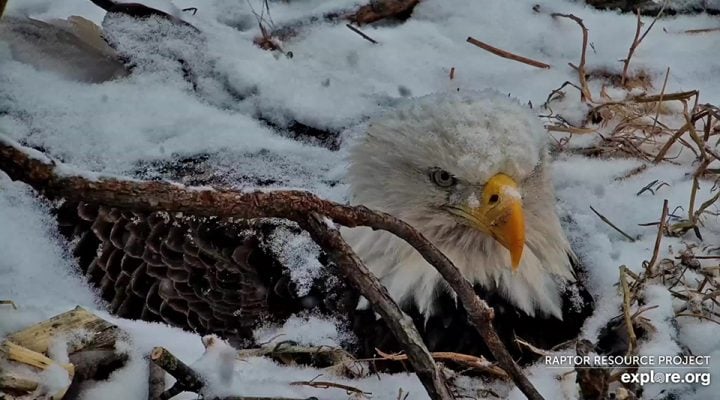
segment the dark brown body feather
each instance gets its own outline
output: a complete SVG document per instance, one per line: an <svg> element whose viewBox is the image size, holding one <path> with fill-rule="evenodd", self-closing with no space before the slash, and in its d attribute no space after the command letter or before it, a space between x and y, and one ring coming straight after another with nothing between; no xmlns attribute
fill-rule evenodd
<svg viewBox="0 0 720 400"><path fill-rule="evenodd" d="M253 346L253 328L268 321L281 322L293 314L304 311L331 315L346 320L358 339L347 346L361 358L374 357L376 348L389 353L401 350L382 320L378 320L372 310L356 310L359 294L346 286L343 279L327 279L328 275L338 275L337 270L324 259L319 260L327 267L326 276L316 280L308 295L298 297L288 270L277 259L268 245L269 238L280 223L276 220L234 221L169 214L162 212L147 214L90 205L65 203L57 209L61 231L72 241L79 266L91 285L97 287L110 312L125 318L160 321L202 334L216 333L241 346ZM582 288L579 292L587 305L582 308L565 307L566 318L562 321L552 318L532 318L517 310L495 293L481 293L496 310L496 328L514 355L528 361L535 358L513 340L516 336L542 348L548 348L575 337L592 307L591 297ZM427 320L414 308L407 308L431 351L450 351L491 357L478 334L468 321L464 310L446 294L438 294L440 312Z"/></svg>

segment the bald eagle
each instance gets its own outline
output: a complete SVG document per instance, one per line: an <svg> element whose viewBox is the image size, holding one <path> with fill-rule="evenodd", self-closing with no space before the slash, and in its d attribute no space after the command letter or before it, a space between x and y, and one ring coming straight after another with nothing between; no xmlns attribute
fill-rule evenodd
<svg viewBox="0 0 720 400"><path fill-rule="evenodd" d="M365 134L353 139L348 149L349 165L346 179L353 202L396 215L414 226L445 253L495 310L495 327L513 354L521 360L533 360L533 354L516 339L547 349L577 336L586 317L592 312L593 301L583 284L583 275L562 228L556 211L543 129L534 115L522 105L492 90L467 96L433 95L417 99L371 121ZM301 290L274 243L278 234L303 235L300 227L275 220L229 220L112 208L97 204L67 201L57 210L61 231L72 239L79 267L106 300L110 311L122 317L158 320L203 334L217 333L240 346L254 346L253 330L268 321L281 322L297 312L321 313L346 321L356 339L347 345L360 357L373 357L376 348L387 352L401 350L386 325L352 287L347 286L332 263L320 252L317 261L325 266L326 273L313 279L309 288ZM415 323L431 351L449 351L491 356L452 292L434 269L403 241L387 233L363 228L344 229L340 232Z"/></svg>
<svg viewBox="0 0 720 400"><path fill-rule="evenodd" d="M346 178L352 202L395 215L415 227L447 255L474 286L478 294L495 308L495 326L511 351L518 357L527 356L516 337L544 349L576 337L594 304L583 284L583 273L559 222L552 186L545 133L536 117L525 106L493 90L465 95L433 95L411 100L369 123L367 131L348 146L349 165ZM269 243L280 229L301 234L300 228L273 220L239 221L196 218L190 215L172 215L162 212L146 213L69 200L56 210L62 232L72 240L79 267L107 302L111 312L123 317L162 321L201 333L217 333L242 345L253 345L253 328L267 320L281 321L294 313L307 310L340 317L350 325L358 340L352 345L357 355L371 357L377 348L386 351L400 350L385 324L359 295L341 279L316 278L308 290L298 291L289 268ZM415 322L430 350L490 355L444 280L412 247L391 234L365 228L343 229L342 235ZM130 73L116 53L101 40L79 40L80 36L100 37L87 21L77 19L56 25L27 19L4 19L0 33L18 59L81 74L72 78L95 82ZM326 266L330 275L340 274L321 253L318 261Z"/></svg>
<svg viewBox="0 0 720 400"><path fill-rule="evenodd" d="M494 90L467 95L432 95L414 100L370 123L367 133L350 148L350 165L347 176L353 201L397 216L416 228L446 254L496 311L496 324L508 346L522 356L522 350L513 339L517 337L540 347L548 348L575 337L593 306L592 298L585 288L579 264L562 229L556 210L544 129L528 108ZM430 350L444 350L485 352L480 339L476 337L454 295L440 275L408 244L389 233L368 228L345 229L342 234L399 303L414 317L419 328L430 340Z"/></svg>

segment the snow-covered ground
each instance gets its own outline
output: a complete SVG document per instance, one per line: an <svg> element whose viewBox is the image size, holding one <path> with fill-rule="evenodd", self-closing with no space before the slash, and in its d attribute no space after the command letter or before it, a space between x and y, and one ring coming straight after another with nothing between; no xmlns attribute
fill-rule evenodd
<svg viewBox="0 0 720 400"><path fill-rule="evenodd" d="M262 0L173 1L154 1L145 4L171 11L199 28L205 34L161 41L148 31L166 28L115 20L115 33L125 52L140 61L130 77L99 84L78 83L15 61L0 37L0 133L37 148L79 169L137 177L161 174L146 166L198 155L208 156L205 167L218 182L238 188L251 189L258 182L271 182L269 187L302 188L337 201L345 201L344 170L344 146L338 152L296 141L259 121L258 117L282 128L294 121L347 136L357 131L364 121L403 98L437 92L494 88L540 108L551 91L566 81L577 82L577 74L567 63L579 64L582 31L572 20L550 17L553 12L572 13L582 18L589 31L588 70L619 73L635 31L635 16L593 9L573 1L421 1L406 22L361 27L380 44L372 44L341 24L310 18L333 12L352 10L364 2L341 0L270 1L264 24L277 27L294 25L298 34L282 43L283 53L260 50L252 41L260 32L255 14L264 9ZM617 314L621 300L616 286L620 264L638 273L652 254L657 227L637 225L659 220L663 199L669 199L670 210L688 205L693 167L690 163L650 165L641 173L617 180L642 163L635 159L594 159L560 152L553 166L560 213L573 219L564 228L589 272L589 286L599 305L582 334L594 340L600 327ZM131 365L86 393L84 399L140 399L146 396L147 365L141 356L160 344L185 361L195 361L205 352L199 337L164 325L117 320L106 314L92 292L75 273L67 245L58 235L47 205L28 186L10 181L0 172L0 299L14 300L19 310L0 305L0 337L80 304L97 311L132 333ZM651 94L660 92L666 69L670 68L666 93L700 89L700 103L720 104L720 32L688 35L685 30L718 27L718 17L696 15L660 19L632 58L631 71L647 71L654 85ZM720 378L720 339L715 322L680 317L672 327L673 305L668 290L660 286L649 288L651 304L660 306L643 314L659 328L650 341L641 344L640 354L672 354L680 343L696 354L713 356L711 374ZM299 397L342 398L345 391L291 386L288 382L311 379L323 372L310 368L287 368L259 358L235 363L233 381L215 385L220 394ZM45 20L80 15L101 24L104 12L87 0L10 0L7 13ZM396 399L400 388L412 398L424 398L424 392L414 375L398 374L353 381L349 384L372 394L373 399ZM527 371L547 399L577 398L573 374L558 383L556 376L566 371L537 365ZM702 229L704 243L692 235L662 240L661 257L673 257L689 243L716 245L720 236L720 220L706 215ZM287 322L286 335L308 341L308 325L317 327L317 340L331 343L343 329L313 320ZM551 65L551 69L539 69L498 57L465 42L468 36ZM572 89L556 111L572 122L580 122L586 110ZM226 360L219 350L202 358L195 366L217 380ZM682 399L716 399L716 387L688 385ZM197 71L197 91L192 88L170 56L183 59ZM630 242L592 213L591 205L637 240ZM303 248L287 254L288 261L308 262L304 241L290 243ZM645 398L655 398L662 390L677 389L678 385L646 385ZM492 389L511 398L523 398L517 390L495 384ZM655 179L668 184L653 192L635 193ZM701 185L697 204L712 196L710 181ZM591 92L600 93L601 81L591 80ZM197 15L176 10L187 7L198 7Z"/></svg>

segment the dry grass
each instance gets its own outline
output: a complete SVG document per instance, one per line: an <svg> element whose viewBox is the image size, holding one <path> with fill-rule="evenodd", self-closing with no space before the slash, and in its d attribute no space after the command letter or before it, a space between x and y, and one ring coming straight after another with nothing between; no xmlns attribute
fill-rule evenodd
<svg viewBox="0 0 720 400"><path fill-rule="evenodd" d="M614 320L621 321L628 345L627 354L637 354L638 347L654 330L654 322L643 315L655 306L645 296L647 285L661 285L667 288L673 297L674 316L679 319L691 318L720 324L720 247L686 244L682 251L673 253L663 241L666 236L687 236L688 244L701 241L706 218L720 216L720 151L716 150L720 140L720 107L701 103L700 91L668 92L668 81L672 71L667 67L663 76L654 75L645 70L629 68L631 59L652 26L643 31L639 15L636 30L622 68L617 72L605 70L586 70L587 29L583 29L581 61L578 66L571 65L578 74L578 80L565 82L549 94L544 105L548 131L556 141L555 151L604 158L632 158L642 160L642 164L615 180L620 181L642 173L654 164L669 163L690 167L692 184L687 197L687 203L674 209L665 200L662 210L658 210L659 220L645 225L657 227L653 251L637 273L638 268L619 267L618 287L622 300L622 309ZM635 393L632 385L619 385L619 374L637 367L629 365L627 369L614 370L609 379L616 393ZM561 109L577 109L578 103L573 103L576 93L585 112L583 118L572 121L564 117ZM637 193L652 192L668 184L656 179ZM710 197L704 201L699 200L700 187L709 188ZM583 28L582 20L570 15L552 14L556 17L571 18ZM574 140L592 135L598 140L584 140L582 145L575 145ZM633 241L630 237L593 209L598 216ZM709 36L700 40L712 40Z"/></svg>

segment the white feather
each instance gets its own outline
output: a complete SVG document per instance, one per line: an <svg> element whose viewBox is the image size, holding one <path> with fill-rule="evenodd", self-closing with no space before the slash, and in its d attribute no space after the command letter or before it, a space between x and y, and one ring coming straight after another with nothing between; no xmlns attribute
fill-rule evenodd
<svg viewBox="0 0 720 400"><path fill-rule="evenodd" d="M359 139L349 150L350 166L347 176L353 202L393 214L415 227L444 252L471 282L499 292L514 305L529 315L551 315L562 319L562 300L560 294L566 283L575 279L570 257L574 257L559 222L547 163L546 134L537 118L525 107L494 91L484 91L470 96L434 95L417 99L370 124L366 135ZM413 301L426 316L432 315L434 302L440 290L447 290L441 277L412 247L392 234L367 228L346 228L341 232L362 259L387 287L394 299L404 305ZM479 231L462 224L440 206L446 202L472 198L487 180L497 173L503 173L518 181L526 219L526 244L520 266L515 273L510 269L510 253L492 238ZM432 168L441 168L453 174L463 183L449 193L434 186L428 179L427 171Z"/></svg>

